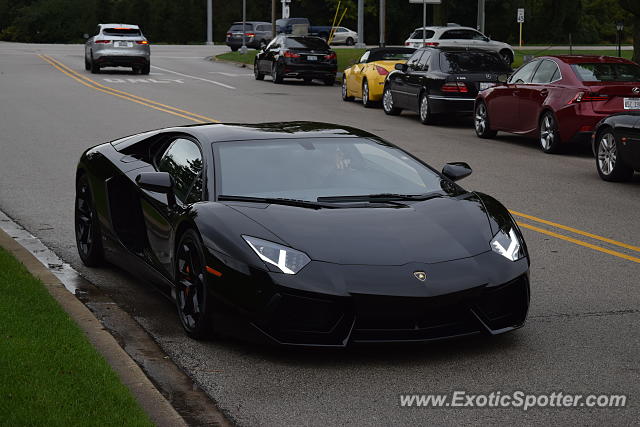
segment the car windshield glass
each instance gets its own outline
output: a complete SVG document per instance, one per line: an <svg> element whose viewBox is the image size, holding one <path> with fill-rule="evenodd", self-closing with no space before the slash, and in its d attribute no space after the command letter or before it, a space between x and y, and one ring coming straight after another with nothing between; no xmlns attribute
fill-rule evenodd
<svg viewBox="0 0 640 427"><path fill-rule="evenodd" d="M126 28L107 28L103 29L103 34L108 35L120 35L124 36L141 35L141 33L139 29Z"/></svg>
<svg viewBox="0 0 640 427"><path fill-rule="evenodd" d="M408 60L413 54L415 50L409 49L404 50L392 50L376 51L372 51L369 57L368 62L388 60Z"/></svg>
<svg viewBox="0 0 640 427"><path fill-rule="evenodd" d="M237 23L232 25L229 31L237 31L242 32L243 28L243 27L242 23ZM245 30L249 31L253 30L253 24L247 23L245 23Z"/></svg>
<svg viewBox="0 0 640 427"><path fill-rule="evenodd" d="M462 51L458 52L441 52L440 57L440 63L442 71L451 73L486 72L511 72L510 67L503 61L499 55L488 52Z"/></svg>
<svg viewBox="0 0 640 427"><path fill-rule="evenodd" d="M409 38L412 39L424 39L422 38L428 39L433 37L435 33L433 30L424 30L425 34L423 38L423 30L417 30L413 32Z"/></svg>
<svg viewBox="0 0 640 427"><path fill-rule="evenodd" d="M582 63L580 64L572 64L571 67L580 79L580 80L588 82L613 81L640 81L640 66L635 64L619 63Z"/></svg>
<svg viewBox="0 0 640 427"><path fill-rule="evenodd" d="M286 47L293 48L299 48L317 50L328 50L329 48L325 41L319 38L311 37L287 37L285 43Z"/></svg>
<svg viewBox="0 0 640 427"><path fill-rule="evenodd" d="M235 196L294 199L308 201L317 201L318 197L367 195L388 193L392 194L415 195L443 191L443 180L438 174L399 149L378 141L366 138L336 137L324 138L281 139L212 143L216 163L216 176L217 194Z"/></svg>

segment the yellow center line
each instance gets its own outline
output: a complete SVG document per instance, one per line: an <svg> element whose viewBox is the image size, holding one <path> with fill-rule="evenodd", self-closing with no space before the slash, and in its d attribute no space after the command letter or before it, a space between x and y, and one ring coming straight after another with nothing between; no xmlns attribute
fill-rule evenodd
<svg viewBox="0 0 640 427"><path fill-rule="evenodd" d="M554 227L568 231L587 237L621 247L628 249L633 251L640 252L640 247L635 246L597 235L580 230L574 228L539 218L526 214L515 211L510 210L511 214Z"/></svg>
<svg viewBox="0 0 640 427"><path fill-rule="evenodd" d="M82 84L95 90L174 115L202 124L206 121L219 123L220 122L209 117L183 110L141 97L103 85L75 71L58 61L46 55L37 55L42 59L66 75ZM601 252L631 261L640 263L640 258L605 248L580 240L524 223L518 222L521 227ZM640 252L640 247L634 246L567 226L526 214L510 210L513 215L551 226L597 240L628 249L633 251Z"/></svg>
<svg viewBox="0 0 640 427"><path fill-rule="evenodd" d="M109 87L96 82L76 72L65 65L54 59L45 55L37 55L42 59L60 71L82 84L95 90L105 93L140 104L161 111L187 119L198 123L215 122L220 122L212 118L170 106Z"/></svg>
<svg viewBox="0 0 640 427"><path fill-rule="evenodd" d="M595 245L573 238L566 236L518 221L518 226L525 228L566 241L604 253L635 262L640 264L640 258L635 257L619 252L608 249Z"/></svg>

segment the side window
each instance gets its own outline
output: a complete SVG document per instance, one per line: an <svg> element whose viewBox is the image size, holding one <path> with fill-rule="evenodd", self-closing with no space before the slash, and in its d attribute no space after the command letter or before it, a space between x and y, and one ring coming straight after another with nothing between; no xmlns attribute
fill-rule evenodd
<svg viewBox="0 0 640 427"><path fill-rule="evenodd" d="M368 60L370 55L370 51L366 51L362 56L359 61L358 63L363 64L363 63L367 63Z"/></svg>
<svg viewBox="0 0 640 427"><path fill-rule="evenodd" d="M533 72L539 63L539 60L535 60L526 64L519 69L509 78L508 83L512 84L515 83L529 83L531 80L531 76Z"/></svg>
<svg viewBox="0 0 640 427"><path fill-rule="evenodd" d="M158 161L157 168L160 171L169 173L173 178L175 183L175 197L184 203L193 203L201 200L202 192L202 176L203 164L202 155L199 148L193 141L182 138L178 138L172 142Z"/></svg>
<svg viewBox="0 0 640 427"><path fill-rule="evenodd" d="M461 33L463 32L459 30L450 30L445 32L441 35L440 39L458 39L465 38Z"/></svg>
<svg viewBox="0 0 640 427"><path fill-rule="evenodd" d="M425 51L420 50L415 52L411 58L407 61L407 65L409 69L413 69L413 70L417 69L418 64L420 59L424 52Z"/></svg>
<svg viewBox="0 0 640 427"><path fill-rule="evenodd" d="M338 27L336 30L336 32L341 32L339 33L347 32L347 29L342 27Z"/></svg>
<svg viewBox="0 0 640 427"><path fill-rule="evenodd" d="M532 83L549 83L558 77L553 76L559 76L558 66L554 61L548 60L544 60L540 65L533 76L531 80Z"/></svg>
<svg viewBox="0 0 640 427"><path fill-rule="evenodd" d="M428 50L424 52L424 53L419 60L417 66L416 70L421 71L427 71L431 56L432 52Z"/></svg>
<svg viewBox="0 0 640 427"><path fill-rule="evenodd" d="M484 41L485 37L484 35L476 31L468 31L469 35L469 39Z"/></svg>

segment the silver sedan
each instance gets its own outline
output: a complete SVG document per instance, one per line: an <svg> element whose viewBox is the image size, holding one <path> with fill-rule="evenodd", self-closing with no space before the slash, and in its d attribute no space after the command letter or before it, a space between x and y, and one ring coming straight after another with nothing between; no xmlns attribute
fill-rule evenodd
<svg viewBox="0 0 640 427"><path fill-rule="evenodd" d="M349 29L345 27L335 27L334 36L332 40L332 44L344 44L348 46L353 46L358 39L358 33Z"/></svg>
<svg viewBox="0 0 640 427"><path fill-rule="evenodd" d="M135 73L150 74L150 48L149 43L137 25L119 24L99 24L94 35L88 38L85 44L85 69L97 74L102 67L131 67Z"/></svg>

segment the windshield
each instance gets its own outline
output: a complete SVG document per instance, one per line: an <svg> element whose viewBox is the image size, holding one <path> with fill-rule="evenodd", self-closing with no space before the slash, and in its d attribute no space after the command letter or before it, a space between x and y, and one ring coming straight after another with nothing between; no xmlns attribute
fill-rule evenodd
<svg viewBox="0 0 640 427"><path fill-rule="evenodd" d="M103 30L103 34L108 35L119 35L126 36L137 35L141 35L141 33L139 29L127 28L104 28Z"/></svg>
<svg viewBox="0 0 640 427"><path fill-rule="evenodd" d="M571 66L580 80L587 82L616 81L631 81L635 82L640 81L640 66L635 64L619 63L583 63L579 64L572 64Z"/></svg>
<svg viewBox="0 0 640 427"><path fill-rule="evenodd" d="M429 39L433 37L435 33L433 30L424 30L424 38L423 35L423 30L417 30L413 32L409 38L412 39Z"/></svg>
<svg viewBox="0 0 640 427"><path fill-rule="evenodd" d="M441 52L440 57L440 62L442 71L452 73L496 72L511 72L510 68L502 59L499 55L489 52L465 51L457 52Z"/></svg>
<svg viewBox="0 0 640 427"><path fill-rule="evenodd" d="M243 28L243 24L241 23L235 23L230 27L229 31L237 31L242 32ZM249 23L245 23L245 30L248 31L252 31L253 29L253 24Z"/></svg>
<svg viewBox="0 0 640 427"><path fill-rule="evenodd" d="M280 139L216 143L212 144L216 161L216 182L218 195L295 199L315 202L320 197L364 195L386 193L415 195L442 191L441 176L397 148L366 138L335 137L330 138Z"/></svg>
<svg viewBox="0 0 640 427"><path fill-rule="evenodd" d="M287 37L285 43L286 47L291 48L298 48L316 50L327 50L330 48L327 44L323 39L315 37Z"/></svg>

